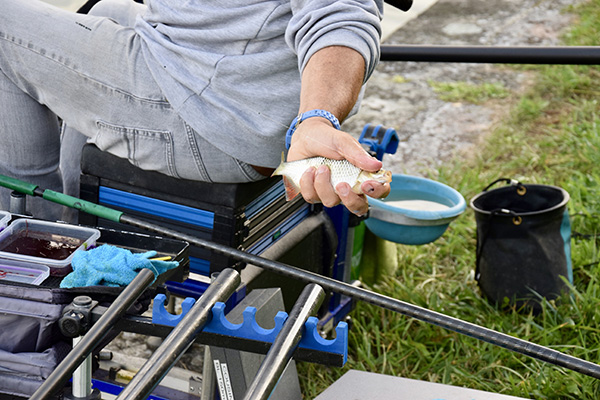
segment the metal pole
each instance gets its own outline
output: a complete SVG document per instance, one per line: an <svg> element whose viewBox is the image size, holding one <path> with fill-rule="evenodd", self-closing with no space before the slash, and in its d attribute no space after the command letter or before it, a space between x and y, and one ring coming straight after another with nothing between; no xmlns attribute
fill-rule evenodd
<svg viewBox="0 0 600 400"><path fill-rule="evenodd" d="M293 353L301 339L304 332L304 324L309 317L317 312L324 299L325 295L323 288L315 284L309 284L304 289L295 303L288 317L263 361L251 385L248 389L243 400L267 400L270 396L278 381L283 373L291 358Z"/></svg>
<svg viewBox="0 0 600 400"><path fill-rule="evenodd" d="M204 354L202 376L202 385L200 394L201 396L201 400L214 400L215 396L215 383L216 375L212 360L212 357L209 345L204 345ZM218 276L218 273L212 273L210 277L211 279L211 283L215 281Z"/></svg>
<svg viewBox="0 0 600 400"><path fill-rule="evenodd" d="M9 211L14 214L26 215L26 195L23 194L16 191L12 191L10 196Z"/></svg>
<svg viewBox="0 0 600 400"><path fill-rule="evenodd" d="M78 368L77 368L73 374L72 383L73 381L72 389L72 393L73 397L78 398L87 398L91 395L92 391L92 386L91 382L92 376L92 360L91 355L88 355ZM82 341L83 336L80 336L73 339L73 348L77 347L77 344Z"/></svg>
<svg viewBox="0 0 600 400"><path fill-rule="evenodd" d="M154 273L148 269L142 269L137 275L115 300L103 316L99 319L65 358L42 384L30 398L30 400L39 400L48 399L62 388L69 379L71 375L77 368L87 357L98 343L102 340L114 325L153 281L154 279Z"/></svg>
<svg viewBox="0 0 600 400"><path fill-rule="evenodd" d="M211 314L211 309L217 301L225 301L239 286L241 279L238 272L229 268L222 271L215 280L165 339L161 345L146 362L130 382L118 396L117 400L144 400L160 382L172 367L195 340L196 336L202 329L208 321Z"/></svg>
<svg viewBox="0 0 600 400"><path fill-rule="evenodd" d="M580 359L540 345L505 334L396 299L343 282L308 271L299 269L279 262L266 259L246 252L153 224L131 216L123 214L120 218L120 222L186 241L193 245L207 249L289 277L311 283L316 283L324 288L377 306L392 311L486 342L530 357L575 371L595 378L600 379L600 365Z"/></svg>
<svg viewBox="0 0 600 400"><path fill-rule="evenodd" d="M600 47L592 46L563 46L547 47L521 46L517 47L507 46L446 46L424 45L382 45L380 60L385 61L443 62L470 63L495 63L518 64L555 64L588 65L600 64Z"/></svg>

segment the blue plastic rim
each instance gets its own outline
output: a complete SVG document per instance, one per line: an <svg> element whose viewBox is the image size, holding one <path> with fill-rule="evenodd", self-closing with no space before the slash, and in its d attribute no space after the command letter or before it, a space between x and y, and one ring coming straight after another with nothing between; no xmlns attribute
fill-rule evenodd
<svg viewBox="0 0 600 400"><path fill-rule="evenodd" d="M464 212L466 208L466 202L463 196L456 190L444 184L425 178L400 174L393 174L390 195L385 200L369 199L371 209L370 216L365 222L370 231L381 238L401 244L416 245L425 244L435 241L445 232L451 221ZM449 207L442 210L419 210L402 208L387 203L400 200L425 200L439 203Z"/></svg>

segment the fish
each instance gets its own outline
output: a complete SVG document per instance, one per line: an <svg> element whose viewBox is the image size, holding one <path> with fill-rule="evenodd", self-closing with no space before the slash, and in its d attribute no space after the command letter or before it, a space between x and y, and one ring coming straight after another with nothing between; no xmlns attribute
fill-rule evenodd
<svg viewBox="0 0 600 400"><path fill-rule="evenodd" d="M331 172L331 183L334 188L340 183L345 182L349 184L353 192L358 194L362 194L361 186L363 182L374 180L381 183L390 183L392 179L392 175L391 171L381 169L376 172L371 172L365 171L345 160L336 160L323 157L315 157L288 162L284 162L283 154L281 163L273 172L272 176L282 176L285 188L286 200L289 201L295 198L300 192L300 180L305 171L311 167L317 168L322 165L328 166Z"/></svg>

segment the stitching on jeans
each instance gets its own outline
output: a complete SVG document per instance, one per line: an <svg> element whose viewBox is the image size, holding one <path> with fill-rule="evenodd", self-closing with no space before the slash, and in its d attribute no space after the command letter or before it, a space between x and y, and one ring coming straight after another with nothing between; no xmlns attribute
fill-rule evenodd
<svg viewBox="0 0 600 400"><path fill-rule="evenodd" d="M99 129L96 139L101 139L101 131L103 130L115 132L126 139L128 158L132 164L139 167L139 163L135 152L140 139L157 141L163 144L164 154L168 175L178 178L180 178L176 170L174 163L174 146L171 131L159 130L143 129L112 124L98 119L96 123Z"/></svg>
<svg viewBox="0 0 600 400"><path fill-rule="evenodd" d="M241 161L232 157L232 158L240 170L248 181L253 182L262 179L263 177L258 171L254 170L254 168L248 164Z"/></svg>
<svg viewBox="0 0 600 400"><path fill-rule="evenodd" d="M185 129L186 134L195 163L197 169L200 176L202 180L209 182L213 182L208 174L200 153L197 141L196 142L195 132L187 123L183 122Z"/></svg>

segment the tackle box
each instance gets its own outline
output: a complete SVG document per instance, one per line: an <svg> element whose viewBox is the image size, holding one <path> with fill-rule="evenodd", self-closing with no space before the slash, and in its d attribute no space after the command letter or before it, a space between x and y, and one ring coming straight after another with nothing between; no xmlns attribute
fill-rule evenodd
<svg viewBox="0 0 600 400"><path fill-rule="evenodd" d="M87 144L82 151L80 197L85 200L119 210L148 222L257 255L267 255L271 258L326 276L334 276L332 271L337 243L335 228L322 207L308 204L299 196L289 203L285 199L285 190L280 178L268 178L257 182L236 184L199 182L172 178L156 172L143 170L132 165L126 160L101 151L92 144ZM211 274L232 266L244 267L232 258L190 245L190 278L182 284L166 285L172 293L188 297L199 297L206 288ZM304 285L282 276L264 271L253 275L244 282L249 290L255 287L283 287L286 308L300 293ZM122 225L80 212L79 219L80 224L124 229Z"/></svg>

